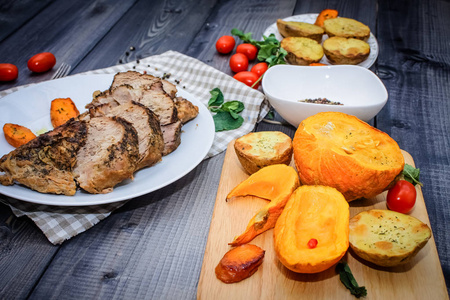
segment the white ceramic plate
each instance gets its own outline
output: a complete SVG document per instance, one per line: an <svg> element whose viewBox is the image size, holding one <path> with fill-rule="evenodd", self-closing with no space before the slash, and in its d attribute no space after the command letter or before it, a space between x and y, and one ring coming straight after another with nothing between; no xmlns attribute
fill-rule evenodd
<svg viewBox="0 0 450 300"><path fill-rule="evenodd" d="M182 177L192 170L204 159L212 144L215 132L213 119L206 107L183 89L179 89L178 94L199 107L199 115L182 127L181 143L177 150L164 157L162 161L151 167L139 170L132 181L126 181L116 186L112 192L107 194L90 194L79 190L74 196L55 195L39 193L19 184L8 186L0 185L0 193L21 200L42 204L62 206L83 206L109 203L129 199L154 191L171 183ZM6 123L14 123L28 127L34 132L42 133L52 129L50 118L50 104L53 99L70 97L75 103L80 112L85 111L84 106L92 100L92 93L96 90L107 90L111 84L114 74L101 74L97 75L77 75L41 83L25 88L0 99L0 126ZM3 134L0 138L0 157L15 149L5 141Z"/></svg>
<svg viewBox="0 0 450 300"><path fill-rule="evenodd" d="M378 56L379 50L377 41L374 35L370 32L370 36L367 42L370 47L370 53L368 58L364 61L357 65L367 68L370 68L376 60ZM297 15L285 18L282 20L288 21L292 21L309 23L314 24L317 18L318 14L300 14L302 15ZM263 34L266 37L273 33L277 39L281 41L283 38L279 32L276 23L274 23L267 28ZM325 64L332 65L328 60L325 55L320 62ZM323 41L329 37L324 33Z"/></svg>

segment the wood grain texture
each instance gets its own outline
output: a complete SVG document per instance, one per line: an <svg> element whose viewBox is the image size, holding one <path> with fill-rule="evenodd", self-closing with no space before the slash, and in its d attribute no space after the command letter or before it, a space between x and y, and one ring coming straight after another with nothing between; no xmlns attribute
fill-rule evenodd
<svg viewBox="0 0 450 300"><path fill-rule="evenodd" d="M4 0L0 2L0 42L6 40L8 36L12 34L31 19L43 9L53 1L49 0L44 1L24 0L20 1L10 0Z"/></svg>
<svg viewBox="0 0 450 300"><path fill-rule="evenodd" d="M14 216L9 208L0 203L1 216L0 220L0 299L25 299L33 289L35 284L43 273L55 254L60 248L49 243L46 238L33 222L26 217L18 218Z"/></svg>
<svg viewBox="0 0 450 300"><path fill-rule="evenodd" d="M78 72L107 67L136 60L145 57L162 53L169 50L173 50L184 53L202 27L212 8L216 5L216 0L190 0L188 1L140 1L129 10L118 23L113 26L110 31L95 48L81 63L74 71ZM134 50L130 51L131 46Z"/></svg>
<svg viewBox="0 0 450 300"><path fill-rule="evenodd" d="M226 284L217 279L214 272L215 267L223 256L230 248L228 244L234 237L242 232L251 218L267 201L250 196L237 198L226 202L226 196L235 186L248 177L238 161L232 141L227 150L218 191L200 278L197 295L199 299L355 299L343 285L333 267L318 274L298 274L290 271L281 264L276 257L273 244L273 229L265 232L255 238L251 243L257 245L266 251L264 261L258 271L251 277L235 284ZM361 260L350 251L344 256L359 284L366 286L368 293L367 299L408 299L444 299L448 298L445 282L437 253L434 239L432 237L426 245L409 264L392 268L382 268ZM362 211L374 208L386 209L386 192L374 198L357 200L350 203L350 213L351 217ZM422 193L419 186L417 201L414 210L409 214L430 225ZM414 165L414 161L408 153L404 152L405 162Z"/></svg>
<svg viewBox="0 0 450 300"><path fill-rule="evenodd" d="M82 60L132 5L136 1L117 1L113 0L99 1L75 1L65 0L61 1L55 1L36 13L31 20L22 26L4 42L0 43L1 62L9 62L18 66L19 76L17 80L10 82L0 82L0 89L7 89L11 87L50 79L57 68L62 62L74 66ZM39 52L51 52L55 55L57 62L53 70L48 72L37 74L27 70L27 60ZM30 11L37 8L29 7Z"/></svg>
<svg viewBox="0 0 450 300"><path fill-rule="evenodd" d="M433 231L448 287L450 288L450 257L444 253L450 253L450 202L443 199L449 199L450 189L448 183L450 179L450 122L450 84L450 57L450 45L444 39L436 37L448 36L450 6L447 1L379 1L379 12L377 25L380 54L378 58L378 74L386 86L389 94L389 99L387 104L377 117L377 127L391 135L399 144L401 148L409 152L415 159L416 164L421 170L421 179L424 184L423 191Z"/></svg>

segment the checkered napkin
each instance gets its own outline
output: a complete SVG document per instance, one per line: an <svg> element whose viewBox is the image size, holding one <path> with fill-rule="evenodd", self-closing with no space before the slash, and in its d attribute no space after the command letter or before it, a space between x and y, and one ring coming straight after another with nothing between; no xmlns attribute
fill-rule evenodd
<svg viewBox="0 0 450 300"><path fill-rule="evenodd" d="M255 124L261 120L269 111L269 104L262 93L235 80L231 77L193 58L174 51L169 51L159 55L152 56L132 62L111 67L74 75L79 76L90 74L113 74L130 70L146 73L165 78L175 84L179 90L183 88L206 106L211 96L210 91L217 87L224 93L225 101L238 100L244 102L245 108L241 114L244 119L243 125L236 130L219 132L215 134L213 145L205 158L211 157L224 151L230 141L253 130ZM104 205L81 207L59 207L36 204L20 201L0 194L1 201L9 206L17 217L26 216L32 219L43 232L51 243L59 244L88 229L111 214L115 210L123 205L128 201L123 201ZM4 91L0 91L0 97L2 97L27 86L21 86Z"/></svg>

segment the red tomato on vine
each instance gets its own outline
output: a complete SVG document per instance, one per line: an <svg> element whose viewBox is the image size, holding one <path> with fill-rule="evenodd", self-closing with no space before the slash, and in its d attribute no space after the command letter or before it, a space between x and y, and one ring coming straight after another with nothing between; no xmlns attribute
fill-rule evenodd
<svg viewBox="0 0 450 300"><path fill-rule="evenodd" d="M253 72L257 74L258 76L262 76L267 70L268 68L268 64L264 62L261 62L255 65L251 68L251 72Z"/></svg>
<svg viewBox="0 0 450 300"><path fill-rule="evenodd" d="M225 35L225 36L220 37L217 41L215 47L216 45L216 50L220 53L225 54L229 53L233 50L235 45L235 41L233 37Z"/></svg>
<svg viewBox="0 0 450 300"><path fill-rule="evenodd" d="M235 53L237 54L232 55L229 62L230 67L232 71L236 73L244 71L248 71L247 70L249 64L248 59L244 54L240 53Z"/></svg>
<svg viewBox="0 0 450 300"><path fill-rule="evenodd" d="M243 43L243 44L238 45L236 49L236 53L241 53L247 56L248 60L254 60L257 56L258 52L258 48L255 46L251 44L247 43Z"/></svg>
<svg viewBox="0 0 450 300"><path fill-rule="evenodd" d="M387 205L389 209L398 212L403 213L407 213L411 211L415 204L416 200L416 190L413 184L405 180L400 180L388 191L387 198Z"/></svg>
<svg viewBox="0 0 450 300"><path fill-rule="evenodd" d="M244 72L240 72L232 77L241 82L242 82L248 86L253 86L253 85L259 78L260 77L256 74L252 72L248 71L242 71ZM252 87L256 89L259 87L259 83Z"/></svg>

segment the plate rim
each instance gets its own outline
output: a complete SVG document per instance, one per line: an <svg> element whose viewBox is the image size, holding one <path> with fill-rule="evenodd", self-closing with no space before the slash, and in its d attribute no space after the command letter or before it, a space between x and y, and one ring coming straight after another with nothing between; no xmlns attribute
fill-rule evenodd
<svg viewBox="0 0 450 300"><path fill-rule="evenodd" d="M131 191L125 195L119 196L114 195L114 191L120 184L116 185L114 189L111 193L103 194L89 194L77 188L77 193L73 196L40 193L16 182L11 186L6 186L0 185L0 196L2 195L27 202L44 205L65 207L69 206L78 207L108 204L118 202L131 200L135 198L155 191L167 186L180 179L197 167L206 157L213 144L215 134L213 118L203 103L190 93L183 89L178 88L177 96L181 96L187 99L199 107L199 115L194 119L183 125L181 139L186 132L186 128L190 123L189 131L196 130L195 120L202 122L205 128L205 133L199 135L199 140L204 140L203 148L196 152L197 154L194 158L190 157L195 160L184 168L175 176L170 179L156 185L137 191L133 189L133 182L129 182ZM45 81L22 88L12 93L0 98L0 102L12 100L23 93L29 93L47 86L52 86L62 81L71 81L83 77L85 81L89 77L112 81L113 77L116 73L90 74L77 74L58 79ZM152 170L153 166L135 172L133 177L147 170ZM81 202L77 202L77 196L81 193L86 193ZM25 195L15 193L16 188L24 189ZM172 153L162 158L170 157ZM195 151L200 147L196 146ZM90 197L92 200L85 200Z"/></svg>
<svg viewBox="0 0 450 300"><path fill-rule="evenodd" d="M379 46L377 40L375 36L371 30L369 39L371 43L368 42L371 52L366 60L358 64L357 65L368 69L373 66L377 59L379 54ZM306 14L301 14L289 16L284 18L279 18L286 21L295 20L299 18L316 18L320 13L308 13ZM281 36L279 32L275 22L266 28L261 36L269 36L272 30L276 30L277 33ZM333 66L328 60L325 55L320 62L328 65ZM325 33L323 37L327 36ZM373 52L373 57L371 57Z"/></svg>

